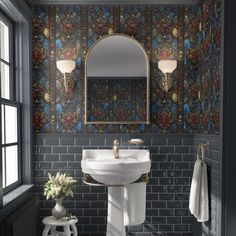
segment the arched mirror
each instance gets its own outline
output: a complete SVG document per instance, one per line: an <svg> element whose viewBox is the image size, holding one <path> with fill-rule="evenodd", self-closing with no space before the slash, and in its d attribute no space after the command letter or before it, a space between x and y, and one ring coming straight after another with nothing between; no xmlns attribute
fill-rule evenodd
<svg viewBox="0 0 236 236"><path fill-rule="evenodd" d="M88 51L85 62L85 124L149 124L149 89L150 85L149 72L149 62L147 53L141 44L134 39L128 36L120 34L112 34L99 39Z"/></svg>

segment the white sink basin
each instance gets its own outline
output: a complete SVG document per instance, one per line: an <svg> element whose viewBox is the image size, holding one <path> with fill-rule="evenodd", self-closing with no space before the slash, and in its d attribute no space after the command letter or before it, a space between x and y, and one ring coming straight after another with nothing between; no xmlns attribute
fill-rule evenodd
<svg viewBox="0 0 236 236"><path fill-rule="evenodd" d="M81 164L83 174L84 173L90 174L95 180L101 183L108 185L123 185L131 183L138 179L141 175L149 172L151 165L150 158L150 154L149 150L132 150L124 149L120 150L119 155L120 153L120 158L115 160L113 150L99 149L90 149L88 150L83 150L83 154Z"/></svg>

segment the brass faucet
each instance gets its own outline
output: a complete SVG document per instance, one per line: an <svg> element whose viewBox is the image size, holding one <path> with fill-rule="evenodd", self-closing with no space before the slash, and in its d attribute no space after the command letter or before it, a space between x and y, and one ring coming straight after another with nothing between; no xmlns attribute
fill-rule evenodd
<svg viewBox="0 0 236 236"><path fill-rule="evenodd" d="M115 159L119 159L119 147L120 143L119 139L115 139L113 142L113 146L114 156Z"/></svg>

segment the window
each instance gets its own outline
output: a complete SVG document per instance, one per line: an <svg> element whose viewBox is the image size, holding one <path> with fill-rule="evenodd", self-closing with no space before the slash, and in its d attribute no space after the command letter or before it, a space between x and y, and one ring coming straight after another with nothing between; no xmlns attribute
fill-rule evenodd
<svg viewBox="0 0 236 236"><path fill-rule="evenodd" d="M13 24L7 18L0 14L0 65L0 103L1 107L0 111L1 117L0 115L1 123L0 121L1 133L1 154L2 166L1 170L2 176L2 183L3 191L7 192L13 188L20 184L20 162L21 158L20 143L20 114L21 104L17 101L16 90L16 86L14 72L13 54L14 50L13 43Z"/></svg>

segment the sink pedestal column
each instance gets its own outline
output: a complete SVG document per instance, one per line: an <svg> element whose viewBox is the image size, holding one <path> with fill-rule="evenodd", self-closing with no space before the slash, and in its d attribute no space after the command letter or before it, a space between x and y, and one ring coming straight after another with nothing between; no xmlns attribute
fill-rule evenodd
<svg viewBox="0 0 236 236"><path fill-rule="evenodd" d="M107 224L107 236L124 236L126 235L124 223L123 206L123 199L124 187L108 187L108 205Z"/></svg>

